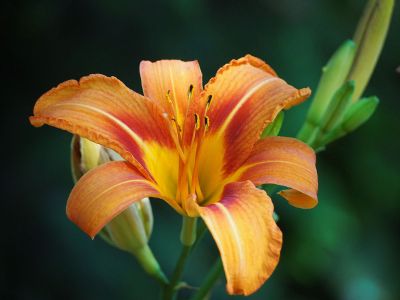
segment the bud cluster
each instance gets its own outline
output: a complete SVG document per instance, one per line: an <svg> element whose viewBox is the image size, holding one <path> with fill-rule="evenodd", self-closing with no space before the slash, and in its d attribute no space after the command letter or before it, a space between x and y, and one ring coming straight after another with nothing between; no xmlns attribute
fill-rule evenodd
<svg viewBox="0 0 400 300"><path fill-rule="evenodd" d="M354 40L345 41L334 54L325 66L306 120L297 137L317 150L323 149L328 144L337 139L342 137L356 129L366 122L373 114L379 102L376 96L361 98L373 71L382 48L388 29L394 4L394 0L370 0L367 5L354 35Z"/></svg>

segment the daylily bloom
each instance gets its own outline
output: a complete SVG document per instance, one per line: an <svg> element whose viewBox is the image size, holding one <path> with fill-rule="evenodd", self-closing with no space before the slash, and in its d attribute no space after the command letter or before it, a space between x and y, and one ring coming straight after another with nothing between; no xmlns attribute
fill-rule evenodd
<svg viewBox="0 0 400 300"><path fill-rule="evenodd" d="M279 112L303 101L311 94L308 88L298 90L279 78L272 68L260 59L247 55L222 67L203 89L201 72L197 61L162 60L155 62L144 61L139 65L144 96L132 91L116 78L102 75L91 75L81 78L79 82L74 80L67 81L46 93L37 101L30 121L35 126L46 124L66 130L112 149L121 155L126 161L110 162L87 172L74 187L67 202L67 216L91 237L95 236L108 222L134 202L146 197L161 198L183 216L200 217L204 220L215 240L220 252L227 281L227 291L232 294L250 294L257 290L271 274L278 263L283 236L273 219L273 204L267 194L255 186L267 183L290 187L280 194L296 207L311 208L317 204L317 176L314 150L296 139L283 137L270 137L260 140L260 135L265 126L272 122Z"/></svg>

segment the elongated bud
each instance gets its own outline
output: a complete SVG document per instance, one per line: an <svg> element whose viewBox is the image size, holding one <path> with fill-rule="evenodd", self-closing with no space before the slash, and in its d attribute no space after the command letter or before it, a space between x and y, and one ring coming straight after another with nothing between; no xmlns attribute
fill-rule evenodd
<svg viewBox="0 0 400 300"><path fill-rule="evenodd" d="M348 109L345 114L343 120L340 125L335 128L329 135L327 135L323 142L325 144L329 143L353 131L359 127L367 121L372 116L376 109L379 103L379 99L375 96L371 96L373 97L364 98L357 102L352 104Z"/></svg>
<svg viewBox="0 0 400 300"><path fill-rule="evenodd" d="M149 198L144 198L143 200L137 203L141 214L141 218L143 222L145 232L148 237L148 239L151 235L153 228L154 220L153 216L152 207Z"/></svg>
<svg viewBox="0 0 400 300"><path fill-rule="evenodd" d="M368 83L376 64L384 44L392 15L394 4L394 0L369 0L365 8L362 16L360 20L354 36L354 40L357 46L357 50L354 62L347 79L356 81L356 86L352 101L356 101L362 94Z"/></svg>
<svg viewBox="0 0 400 300"><path fill-rule="evenodd" d="M355 87L354 81L348 81L336 92L323 119L323 127L322 131L327 132L331 131L334 127L340 123L348 107L349 107L351 98L354 91Z"/></svg>
<svg viewBox="0 0 400 300"><path fill-rule="evenodd" d="M371 117L375 111L379 103L379 99L375 96L371 96L360 100L360 101L350 106L344 117L342 125L345 131L349 132L355 130L361 125L365 123Z"/></svg>
<svg viewBox="0 0 400 300"><path fill-rule="evenodd" d="M274 121L267 126L262 133L261 138L264 138L268 136L277 136L279 133L283 123L284 117L284 113L282 110L276 117Z"/></svg>
<svg viewBox="0 0 400 300"><path fill-rule="evenodd" d="M142 220L140 205L139 203L135 203L129 207L119 215L115 218L108 224L106 226L104 230L107 232L109 238L113 243L117 247L128 252L130 252L134 249L142 247L148 243L149 236L146 231L144 223Z"/></svg>
<svg viewBox="0 0 400 300"><path fill-rule="evenodd" d="M321 122L321 126L317 136L313 142L311 146L315 149L325 146L321 142L334 128L340 124L344 117L346 111L350 105L352 96L355 86L353 81L348 81L341 86L334 95L323 117Z"/></svg>
<svg viewBox="0 0 400 300"><path fill-rule="evenodd" d="M104 163L108 162L112 160L118 160L122 159L118 154L111 150L105 148L84 138L74 135L71 142L71 169L74 182L78 181L81 176L90 170Z"/></svg>
<svg viewBox="0 0 400 300"><path fill-rule="evenodd" d="M149 198L145 198L133 204L107 224L103 230L104 232L101 236L113 245L125 251L132 252L134 248L138 248L147 244L152 231L153 223L153 215ZM74 136L72 142L71 163L74 180L77 180L86 172L104 163L115 160L121 160L120 156L114 152L84 138L78 136Z"/></svg>
<svg viewBox="0 0 400 300"><path fill-rule="evenodd" d="M335 92L342 86L346 79L353 62L356 47L353 41L349 40L342 44L339 48L333 55L323 69L323 73L320 80L310 108L308 112L306 121L297 137L305 142L309 142L316 137L316 130L321 124L321 122L327 110Z"/></svg>
<svg viewBox="0 0 400 300"><path fill-rule="evenodd" d="M153 226L153 216L150 201L147 197L135 203L134 203L113 219L103 228L99 234L109 244L134 255L145 270L147 272L161 282L166 283L167 279L161 270L148 245ZM72 174L76 182L83 174L100 165L110 161L123 160L118 154L111 150L103 147L86 139L74 135L71 145L71 160Z"/></svg>

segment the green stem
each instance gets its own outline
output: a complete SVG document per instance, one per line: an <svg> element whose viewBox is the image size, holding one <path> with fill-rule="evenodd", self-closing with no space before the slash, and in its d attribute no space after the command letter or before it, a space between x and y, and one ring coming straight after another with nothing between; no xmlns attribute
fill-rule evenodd
<svg viewBox="0 0 400 300"><path fill-rule="evenodd" d="M197 246L202 240L204 238L206 231L207 233L207 228L204 222L200 222L197 227L196 236L196 240L194 244L192 245L191 250L191 251L195 251L194 250Z"/></svg>
<svg viewBox="0 0 400 300"><path fill-rule="evenodd" d="M136 249L136 251L131 253L137 258L137 259L139 263L148 274L157 280L160 284L164 286L168 284L168 280L167 278L161 269L157 261L148 245L146 245L140 249Z"/></svg>
<svg viewBox="0 0 400 300"><path fill-rule="evenodd" d="M165 300L172 300L176 298L176 289L179 283L192 247L195 242L196 238L196 229L197 219L195 218L183 217L183 221L182 225L181 236L182 248L180 256L176 265L172 276L169 284L165 288L163 298Z"/></svg>
<svg viewBox="0 0 400 300"><path fill-rule="evenodd" d="M197 218L185 217L184 215L183 220L182 227L180 237L181 243L186 246L192 246L194 243L196 239L196 232Z"/></svg>
<svg viewBox="0 0 400 300"><path fill-rule="evenodd" d="M197 292L196 293L191 299L192 300L203 300L210 292L212 288L213 288L220 277L222 275L223 271L222 263L220 258L217 258L216 262L214 264L207 275L204 281Z"/></svg>

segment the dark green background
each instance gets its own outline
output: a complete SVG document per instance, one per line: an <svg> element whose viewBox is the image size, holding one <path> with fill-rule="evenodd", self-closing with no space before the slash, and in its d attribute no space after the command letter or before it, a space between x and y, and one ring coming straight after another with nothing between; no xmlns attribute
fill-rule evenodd
<svg viewBox="0 0 400 300"><path fill-rule="evenodd" d="M134 90L141 91L138 65L141 59L155 60L164 58L199 59L206 81L221 65L248 52L267 60L285 80L298 87L308 86L315 88L323 65L342 41L351 37L365 1L280 0L276 1L202 1L198 0L148 1L69 1L33 0L3 2L1 12L2 86L1 90L2 170L0 299L155 299L159 293L156 283L144 275L133 258L108 246L100 239L92 241L66 219L65 203L72 185L69 167L69 134L49 127L34 129L28 122L35 100L45 91L65 80L93 73L117 76ZM313 210L297 210L278 197L274 200L284 235L284 244L280 263L272 277L251 299L330 299L359 300L398 299L400 292L399 272L400 262L399 217L400 207L399 142L400 76L394 71L400 63L399 10L397 6L385 48L366 94L379 96L381 103L376 113L366 125L349 136L335 143L317 157L320 184L319 205ZM171 272L179 250L180 217L165 204L154 201L155 229L150 243L167 273ZM208 236L192 256L184 277L193 285L199 284L216 255L214 243ZM283 134L292 135L296 133L304 118L309 102L287 113ZM214 292L213 299L227 299L222 279Z"/></svg>

